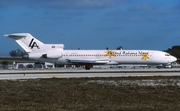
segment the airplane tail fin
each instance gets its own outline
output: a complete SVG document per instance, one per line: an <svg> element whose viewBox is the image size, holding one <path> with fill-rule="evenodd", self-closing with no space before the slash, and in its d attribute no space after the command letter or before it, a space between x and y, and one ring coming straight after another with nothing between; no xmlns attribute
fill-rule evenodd
<svg viewBox="0 0 180 111"><path fill-rule="evenodd" d="M11 38L15 40L25 51L29 53L31 52L35 52L42 51L41 48L42 47L44 46L44 43L43 43L37 39L32 36L31 34L27 33L16 33L12 34L9 34L3 35L9 38Z"/></svg>

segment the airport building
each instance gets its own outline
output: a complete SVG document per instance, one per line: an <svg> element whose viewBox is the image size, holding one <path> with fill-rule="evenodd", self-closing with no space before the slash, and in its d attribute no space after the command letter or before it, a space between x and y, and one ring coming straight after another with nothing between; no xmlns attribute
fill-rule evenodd
<svg viewBox="0 0 180 111"><path fill-rule="evenodd" d="M0 61L0 68L1 70L5 69L9 70L14 69L50 69L55 68L55 65L52 63L46 63L48 62L43 63L39 63L31 62L33 63L25 62L15 62L7 61L9 62L5 61Z"/></svg>

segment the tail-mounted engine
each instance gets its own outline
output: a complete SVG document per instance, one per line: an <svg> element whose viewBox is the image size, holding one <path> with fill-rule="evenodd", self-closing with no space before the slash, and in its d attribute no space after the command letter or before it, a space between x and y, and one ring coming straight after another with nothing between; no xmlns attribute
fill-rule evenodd
<svg viewBox="0 0 180 111"><path fill-rule="evenodd" d="M49 54L44 54L43 53L42 58L48 58L55 59L63 57L62 56L62 54L53 54L47 53Z"/></svg>

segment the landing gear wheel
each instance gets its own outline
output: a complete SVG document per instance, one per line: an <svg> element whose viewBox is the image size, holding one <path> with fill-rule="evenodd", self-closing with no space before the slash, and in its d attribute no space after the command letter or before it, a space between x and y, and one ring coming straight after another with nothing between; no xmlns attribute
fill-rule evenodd
<svg viewBox="0 0 180 111"><path fill-rule="evenodd" d="M86 70L91 70L89 69L93 66L87 65L85 67Z"/></svg>
<svg viewBox="0 0 180 111"><path fill-rule="evenodd" d="M160 67L162 66L157 66L158 69L162 68Z"/></svg>

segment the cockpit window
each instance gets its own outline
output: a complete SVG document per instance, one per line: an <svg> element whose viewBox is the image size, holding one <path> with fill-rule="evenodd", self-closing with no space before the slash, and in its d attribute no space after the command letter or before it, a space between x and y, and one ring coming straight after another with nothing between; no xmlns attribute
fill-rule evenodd
<svg viewBox="0 0 180 111"><path fill-rule="evenodd" d="M165 56L170 56L170 54L165 54Z"/></svg>

